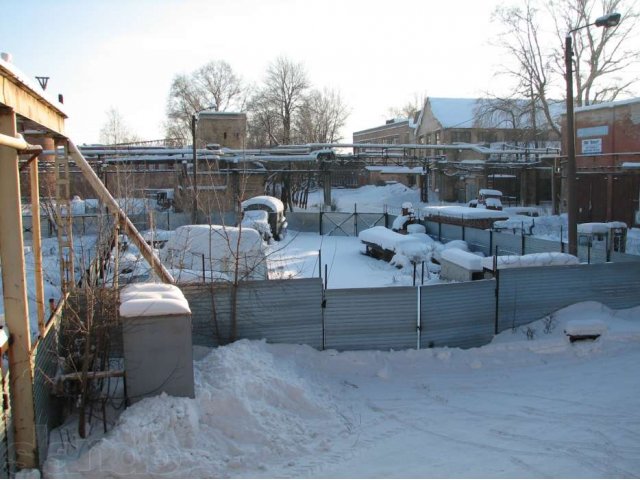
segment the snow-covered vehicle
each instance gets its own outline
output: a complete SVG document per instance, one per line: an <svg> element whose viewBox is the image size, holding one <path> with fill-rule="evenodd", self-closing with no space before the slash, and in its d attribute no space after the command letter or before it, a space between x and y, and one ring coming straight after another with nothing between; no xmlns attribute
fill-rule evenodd
<svg viewBox="0 0 640 480"><path fill-rule="evenodd" d="M284 238L286 234L287 222L284 213L284 204L278 199L271 196L263 195L250 198L242 202L242 210L245 215L251 211L265 211L268 215L268 224L271 230L271 235L274 240L278 241Z"/></svg>
<svg viewBox="0 0 640 480"><path fill-rule="evenodd" d="M491 210L502 210L502 204L501 200L503 195L501 191L497 190L489 189L480 189L477 200L472 200L468 206L474 208L485 208Z"/></svg>
<svg viewBox="0 0 640 480"><path fill-rule="evenodd" d="M267 279L267 267L265 245L259 232L251 228L244 228L216 225L185 225L176 229L160 252L162 260L178 279L197 280L204 276L205 279L234 280L237 266L238 280L262 280Z"/></svg>

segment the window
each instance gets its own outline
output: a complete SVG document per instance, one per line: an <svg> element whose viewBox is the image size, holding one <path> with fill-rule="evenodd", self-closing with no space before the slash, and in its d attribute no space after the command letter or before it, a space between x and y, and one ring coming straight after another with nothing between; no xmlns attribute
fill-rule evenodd
<svg viewBox="0 0 640 480"><path fill-rule="evenodd" d="M223 137L226 141L227 137L227 132L224 132L223 135Z"/></svg>

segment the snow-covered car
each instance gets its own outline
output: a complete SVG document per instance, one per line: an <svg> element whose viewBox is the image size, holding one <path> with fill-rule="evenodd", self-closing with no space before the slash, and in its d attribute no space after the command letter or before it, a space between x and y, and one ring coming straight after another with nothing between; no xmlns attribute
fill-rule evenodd
<svg viewBox="0 0 640 480"><path fill-rule="evenodd" d="M242 209L245 214L251 211L265 211L268 215L268 223L270 227L272 236L274 240L278 241L284 238L286 234L287 222L284 213L284 204L278 199L271 196L264 195L253 197L242 202Z"/></svg>

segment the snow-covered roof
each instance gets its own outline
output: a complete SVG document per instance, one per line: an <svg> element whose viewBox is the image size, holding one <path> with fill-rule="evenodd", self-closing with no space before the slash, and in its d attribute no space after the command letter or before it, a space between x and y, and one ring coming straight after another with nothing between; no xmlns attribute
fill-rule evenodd
<svg viewBox="0 0 640 480"><path fill-rule="evenodd" d="M269 207L273 212L284 212L284 205L282 201L274 197L265 195L260 196L256 196L243 201L241 205L243 209L251 205L260 205Z"/></svg>
<svg viewBox="0 0 640 480"><path fill-rule="evenodd" d="M503 195L501 191L492 189L484 189L484 188L479 190L479 194L485 196L491 196L500 197Z"/></svg>
<svg viewBox="0 0 640 480"><path fill-rule="evenodd" d="M615 107L640 103L640 98L632 98L628 99L601 103L580 107L575 108L574 113L590 111L607 108L615 108Z"/></svg>
<svg viewBox="0 0 640 480"><path fill-rule="evenodd" d="M173 315L183 315L192 313L186 299L179 288L173 285L154 283L130 284L122 290L120 297L120 316L125 317L139 317Z"/></svg>
<svg viewBox="0 0 640 480"><path fill-rule="evenodd" d="M443 128L472 128L475 120L475 110L478 100L477 98L449 98L429 97L428 101L431 107L434 117L439 121Z"/></svg>

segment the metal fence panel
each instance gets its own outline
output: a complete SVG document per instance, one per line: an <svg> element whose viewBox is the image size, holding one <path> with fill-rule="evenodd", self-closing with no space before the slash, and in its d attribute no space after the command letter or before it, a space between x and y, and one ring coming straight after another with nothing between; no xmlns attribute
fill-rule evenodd
<svg viewBox="0 0 640 480"><path fill-rule="evenodd" d="M33 389L36 431L40 466L44 464L47 454L49 442L49 432L60 423L59 412L56 408L51 396L52 383L51 379L55 378L58 366L58 337L61 315L54 316L51 320L52 324L45 336L40 338L33 353L34 363L34 372Z"/></svg>
<svg viewBox="0 0 640 480"><path fill-rule="evenodd" d="M469 246L472 251L482 251L486 255L491 255L491 244L492 242L491 237L492 233L488 230L485 230L467 227L465 230L465 240Z"/></svg>
<svg viewBox="0 0 640 480"><path fill-rule="evenodd" d="M525 254L539 253L550 252L561 252L562 248L561 244L559 240L555 241L538 238L530 236L525 236L524 240L525 242Z"/></svg>
<svg viewBox="0 0 640 480"><path fill-rule="evenodd" d="M542 267L518 268L500 270L499 277L498 331L520 326L542 318L557 310L575 303L592 300L597 301L616 309L629 308L640 304L640 263L619 263Z"/></svg>
<svg viewBox="0 0 640 480"><path fill-rule="evenodd" d="M357 222L357 234L364 230L377 226L391 226L396 217L396 216L383 213L358 213L356 218Z"/></svg>
<svg viewBox="0 0 640 480"><path fill-rule="evenodd" d="M457 240L462 239L462 231L463 227L462 226L446 224L442 224L441 227L441 235L440 233L442 243L446 243L453 240Z"/></svg>
<svg viewBox="0 0 640 480"><path fill-rule="evenodd" d="M494 253L497 246L498 249L498 255L522 255L522 236L506 233L494 232L493 237L493 245Z"/></svg>
<svg viewBox="0 0 640 480"><path fill-rule="evenodd" d="M611 261L614 262L640 262L640 255L633 255L625 253L617 252L612 252L611 255Z"/></svg>
<svg viewBox="0 0 640 480"><path fill-rule="evenodd" d="M237 291L237 322L234 330L231 319L233 289L228 285L213 284L181 287L192 311L193 343L197 345L214 346L225 344L236 339L265 339L270 342L279 343L303 343L320 349L322 345L322 318L321 313L322 291L322 281L318 278L305 279L277 280L241 283Z"/></svg>
<svg viewBox="0 0 640 480"><path fill-rule="evenodd" d="M340 236L355 236L355 218L353 213L341 212L322 212L322 228L321 232L323 235Z"/></svg>
<svg viewBox="0 0 640 480"><path fill-rule="evenodd" d="M445 346L466 348L477 347L488 343L493 336L495 323L495 298L496 280L482 280L478 281L422 287L420 297L421 324L420 337L421 348L441 347Z"/></svg>
<svg viewBox="0 0 640 480"><path fill-rule="evenodd" d="M410 287L388 287L386 288L356 289L339 289L326 291L326 306L324 310L325 348L341 350L363 350L374 349L379 350L415 348L417 344L416 328L417 324L417 289Z"/></svg>
<svg viewBox="0 0 640 480"><path fill-rule="evenodd" d="M320 212L287 212L286 215L288 225L288 229L293 231L304 232L317 233L319 232Z"/></svg>

